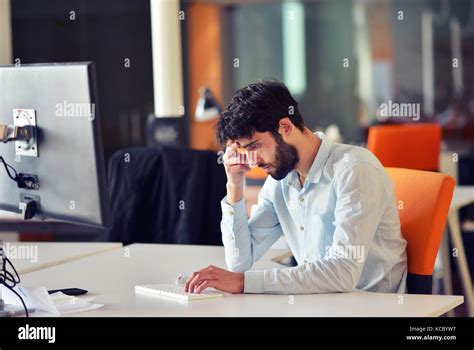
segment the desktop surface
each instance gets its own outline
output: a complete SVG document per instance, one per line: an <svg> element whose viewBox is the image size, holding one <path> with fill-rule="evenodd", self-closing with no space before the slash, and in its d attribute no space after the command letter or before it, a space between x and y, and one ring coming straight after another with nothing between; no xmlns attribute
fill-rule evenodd
<svg viewBox="0 0 474 350"><path fill-rule="evenodd" d="M179 245L145 244L135 244L41 270L22 276L22 286L44 286L48 289L57 289L72 286L89 290L89 296L97 296L96 302L104 304L102 308L88 312L76 314L76 317L100 316L157 317L178 317L182 316L203 317L219 316L224 317L295 317L368 317L433 317L438 316L463 303L463 296L417 295L403 295L365 292L301 295L278 295L226 294L221 298L201 300L185 303L175 300L162 299L147 295L137 295L134 290L136 285L162 283L173 283L179 274L185 275L210 264L225 267L223 247ZM282 255L282 250L271 250L255 264L254 269L283 267L270 260L275 256ZM31 316L48 316L40 313L36 313Z"/></svg>
<svg viewBox="0 0 474 350"><path fill-rule="evenodd" d="M118 249L122 247L122 243L102 242L13 242L3 241L4 251L11 261L20 275L29 273L92 255L97 254L113 249Z"/></svg>

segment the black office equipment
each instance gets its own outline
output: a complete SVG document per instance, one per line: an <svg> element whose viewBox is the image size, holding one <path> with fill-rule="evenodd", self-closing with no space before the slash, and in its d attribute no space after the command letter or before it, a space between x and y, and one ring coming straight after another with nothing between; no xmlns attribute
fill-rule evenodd
<svg viewBox="0 0 474 350"><path fill-rule="evenodd" d="M108 216L106 183L94 67L93 63L67 63L63 64L39 64L15 66L0 66L0 140L4 142L0 144L0 184L0 209L23 214L24 219L36 219L44 221L59 221L102 228L107 225Z"/></svg>
<svg viewBox="0 0 474 350"><path fill-rule="evenodd" d="M222 244L220 227L221 213L220 202L226 193L226 177L224 167L219 161L219 155L215 152L173 148L164 146L153 148L131 148L116 152L108 162L108 178L112 219L112 224L105 237L106 241L120 241L126 244L137 242L146 243L168 243L218 245Z"/></svg>
<svg viewBox="0 0 474 350"><path fill-rule="evenodd" d="M87 293L89 291L79 288L63 288L65 289L48 290L48 294L52 294L57 292L61 292L69 296L74 296L83 295Z"/></svg>

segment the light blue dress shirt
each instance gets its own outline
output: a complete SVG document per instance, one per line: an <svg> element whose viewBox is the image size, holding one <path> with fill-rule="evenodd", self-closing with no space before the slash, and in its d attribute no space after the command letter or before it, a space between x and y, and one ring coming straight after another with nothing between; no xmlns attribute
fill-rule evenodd
<svg viewBox="0 0 474 350"><path fill-rule="evenodd" d="M407 272L406 241L402 236L396 200L391 181L377 158L366 149L355 146L333 143L321 133L317 133L322 142L302 188L295 169L280 181L268 177L259 193L258 204L254 206L248 220L244 200L230 205L224 197L221 204L223 215L221 227L227 266L231 271L245 272L244 293L266 293L289 294L348 292L356 289L377 292L405 293ZM264 270L250 270L253 265L279 238L284 235L299 266Z"/></svg>

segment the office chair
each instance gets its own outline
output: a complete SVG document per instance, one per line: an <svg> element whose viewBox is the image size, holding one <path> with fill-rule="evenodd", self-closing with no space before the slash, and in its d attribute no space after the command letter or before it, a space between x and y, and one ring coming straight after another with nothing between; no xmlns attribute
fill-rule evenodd
<svg viewBox="0 0 474 350"><path fill-rule="evenodd" d="M395 167L421 170L438 171L440 162L440 149L442 130L438 124L428 123L421 124L385 125L374 126L369 129L368 142L367 146L377 157L385 167ZM456 185L448 219L449 235L445 235L441 247L443 270L443 276L444 294L453 294L451 274L449 239L458 252L456 261L461 282L467 310L469 316L474 316L474 294L472 288L472 283L462 238L458 215L459 209L474 202L474 186L462 186ZM455 175L453 172L448 175Z"/></svg>
<svg viewBox="0 0 474 350"><path fill-rule="evenodd" d="M442 130L438 124L426 123L422 124L381 125L370 127L368 135L367 147L380 161L386 167L395 167L431 171L438 171Z"/></svg>
<svg viewBox="0 0 474 350"><path fill-rule="evenodd" d="M253 168L248 172L246 174L246 178L251 180L255 180L262 181L262 182L266 179L268 175L262 168L256 167L254 168Z"/></svg>
<svg viewBox="0 0 474 350"><path fill-rule="evenodd" d="M400 216L402 234L407 241L408 269L407 287L408 293L419 294L432 294L432 276L438 250L442 237L455 185L454 179L447 175L439 173L397 168L385 168L393 182Z"/></svg>
<svg viewBox="0 0 474 350"><path fill-rule="evenodd" d="M219 163L216 152L176 148L165 146L159 146L152 148L137 147L119 150L110 158L108 168L108 177L112 223L109 229L105 232L104 240L127 244L134 243L156 243L218 245L222 244L220 227L221 215L221 207L220 202L226 193L226 177L224 167Z"/></svg>

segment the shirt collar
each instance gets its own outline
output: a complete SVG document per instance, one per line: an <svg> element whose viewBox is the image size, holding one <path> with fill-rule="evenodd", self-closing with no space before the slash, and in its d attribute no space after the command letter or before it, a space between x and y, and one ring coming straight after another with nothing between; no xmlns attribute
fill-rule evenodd
<svg viewBox="0 0 474 350"><path fill-rule="evenodd" d="M314 133L322 140L321 144L313 162L308 173L305 183L318 183L320 179L323 172L324 167L329 157L332 146L332 142L321 132ZM299 185L297 182L299 181L299 177L296 170L292 170L286 177L286 182L289 186L298 187Z"/></svg>

